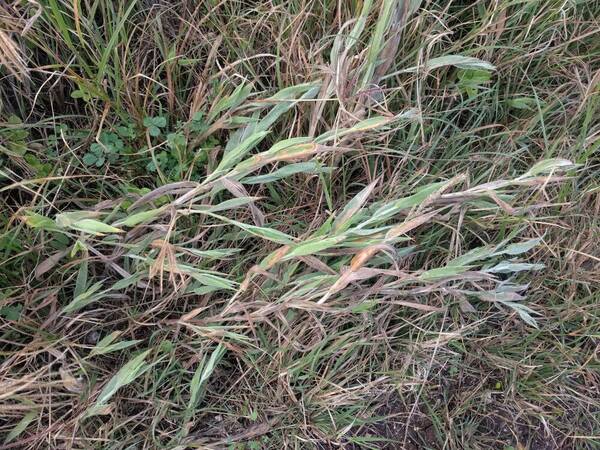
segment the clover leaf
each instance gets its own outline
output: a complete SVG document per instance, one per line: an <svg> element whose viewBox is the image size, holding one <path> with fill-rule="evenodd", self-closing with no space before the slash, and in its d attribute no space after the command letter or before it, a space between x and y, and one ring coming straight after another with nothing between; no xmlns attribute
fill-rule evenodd
<svg viewBox="0 0 600 450"><path fill-rule="evenodd" d="M165 117L160 116L157 117L145 117L143 121L143 125L147 128L150 135L156 137L160 135L161 131L160 129L165 127L167 122Z"/></svg>

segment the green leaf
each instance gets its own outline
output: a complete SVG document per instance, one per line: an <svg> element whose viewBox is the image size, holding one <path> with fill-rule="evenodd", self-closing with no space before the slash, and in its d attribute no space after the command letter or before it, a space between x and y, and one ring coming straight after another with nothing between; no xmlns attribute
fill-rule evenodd
<svg viewBox="0 0 600 450"><path fill-rule="evenodd" d="M476 87L479 85L489 82L491 80L491 76L490 72L481 70L467 69L461 69L459 73L460 84L467 86L471 86Z"/></svg>
<svg viewBox="0 0 600 450"><path fill-rule="evenodd" d="M463 69L471 69L492 71L496 70L495 66L483 60L477 58L461 55L447 55L445 56L429 59L424 67L419 67L417 66L406 69L400 72L417 72L419 69L422 70L428 71L447 66L454 66Z"/></svg>
<svg viewBox="0 0 600 450"><path fill-rule="evenodd" d="M38 417L38 411L29 411L15 426L6 436L4 440L4 444L7 444L13 440L26 430L29 425L32 421Z"/></svg>
<svg viewBox="0 0 600 450"><path fill-rule="evenodd" d="M538 175L547 173L552 172L559 169L571 168L575 166L570 160L558 158L549 159L543 160L537 163L528 171L524 174L518 178L519 180L524 178L537 176Z"/></svg>
<svg viewBox="0 0 600 450"><path fill-rule="evenodd" d="M90 211L68 211L56 215L55 220L56 225L61 228L67 228L71 226L76 222L85 219L97 216L97 213Z"/></svg>
<svg viewBox="0 0 600 450"><path fill-rule="evenodd" d="M104 283L98 282L93 285L85 292L81 294L76 296L67 306L66 305L61 313L66 314L76 311L93 302L99 300L104 297L106 291L98 292Z"/></svg>
<svg viewBox="0 0 600 450"><path fill-rule="evenodd" d="M518 255L527 252L537 246L542 240L542 238L535 238L529 240L518 243L511 244L505 248L494 253L494 255L508 254L509 255Z"/></svg>
<svg viewBox="0 0 600 450"><path fill-rule="evenodd" d="M366 24L367 19L372 6L372 0L364 0L362 7L361 12L352 29L346 38L345 43L345 51L347 52L358 43L360 36L362 33ZM334 58L332 54L332 60L337 60L337 58Z"/></svg>
<svg viewBox="0 0 600 450"><path fill-rule="evenodd" d="M36 213L30 211L26 211L22 217L21 215L21 220L28 226L35 229L40 229L54 231L58 229L57 224L51 219Z"/></svg>
<svg viewBox="0 0 600 450"><path fill-rule="evenodd" d="M484 246L473 249L449 262L447 266L465 266L477 261L484 259L492 255L493 250L493 246Z"/></svg>
<svg viewBox="0 0 600 450"><path fill-rule="evenodd" d="M482 85L486 84L491 80L491 76L490 72L484 70L466 69L461 69L458 73L458 80L459 78L458 86L460 90L467 93L470 98L476 97Z"/></svg>
<svg viewBox="0 0 600 450"><path fill-rule="evenodd" d="M213 206L210 206L207 210L211 212L216 212L235 209L246 205L250 204L259 199L258 197L239 197L230 199Z"/></svg>
<svg viewBox="0 0 600 450"><path fill-rule="evenodd" d="M166 208L162 207L146 211L139 212L129 216L114 223L113 226L120 226L133 227L139 224L148 222L154 219L160 215Z"/></svg>
<svg viewBox="0 0 600 450"><path fill-rule="evenodd" d="M468 266L460 266L456 265L454 266L447 266L445 267L432 269L424 272L419 276L419 279L425 281L440 279L441 278L452 277L468 271L471 268Z"/></svg>
<svg viewBox="0 0 600 450"><path fill-rule="evenodd" d="M112 378L105 386L99 395L95 404L91 411L93 411L99 407L107 404L110 399L120 388L129 384L142 374L151 366L145 363L145 358L147 357L151 350L146 350L125 364Z"/></svg>
<svg viewBox="0 0 600 450"><path fill-rule="evenodd" d="M320 238L297 245L293 246L291 250L283 259L285 260L300 256L304 256L314 254L324 250L335 246L339 243L345 239L345 236L334 236L327 238Z"/></svg>
<svg viewBox="0 0 600 450"><path fill-rule="evenodd" d="M70 258L75 258L80 252L83 256L87 254L87 248L86 243L78 239L73 245L73 246L70 253Z"/></svg>
<svg viewBox="0 0 600 450"><path fill-rule="evenodd" d="M232 134L229 139L225 148L224 153L228 153L238 146L249 137L257 133L267 132L279 117L294 106L300 100L312 99L318 94L320 87L320 82L314 83L306 83L293 86L283 89L268 99L261 101L257 106L263 107L266 105L273 104L272 109L261 119L248 125Z"/></svg>
<svg viewBox="0 0 600 450"><path fill-rule="evenodd" d="M70 229L71 228L88 233L95 235L101 235L107 233L122 233L123 230L93 219L84 219L75 222L70 225Z"/></svg>
<svg viewBox="0 0 600 450"><path fill-rule="evenodd" d="M221 288L219 288L212 286L203 285L198 287L198 286L194 287L190 286L192 288L188 291L197 295L205 295L209 293L218 291Z"/></svg>
<svg viewBox="0 0 600 450"><path fill-rule="evenodd" d="M90 152L98 157L100 157L104 152L104 147L102 144L95 142L97 143L92 143L90 146Z"/></svg>
<svg viewBox="0 0 600 450"><path fill-rule="evenodd" d="M244 184L262 184L271 182L288 177L295 174L302 173L316 174L323 173L329 173L334 169L331 167L322 167L319 163L312 161L308 162L305 162L290 164L283 167L273 172L268 174L249 177L239 180Z"/></svg>
<svg viewBox="0 0 600 450"><path fill-rule="evenodd" d="M23 306L20 304L13 305L5 306L0 308L0 317L4 317L6 320L13 321L18 321L20 318Z"/></svg>
<svg viewBox="0 0 600 450"><path fill-rule="evenodd" d="M87 153L83 156L82 161L86 166L90 166L95 164L97 162L98 158L94 153L88 152L90 153Z"/></svg>
<svg viewBox="0 0 600 450"><path fill-rule="evenodd" d="M147 128L150 135L154 137L159 136L161 131L160 128L166 127L166 118L161 116L156 117L145 117L143 120L143 125Z"/></svg>
<svg viewBox="0 0 600 450"><path fill-rule="evenodd" d="M273 155L278 153L290 147L294 147L298 145L307 143L312 142L312 139L308 137L296 137L282 140L271 146L271 147L266 153L269 155Z"/></svg>
<svg viewBox="0 0 600 450"><path fill-rule="evenodd" d="M70 95L72 99L82 99L87 102L91 100L91 95L86 91L82 89L79 89L72 91Z"/></svg>
<svg viewBox="0 0 600 450"><path fill-rule="evenodd" d="M108 334L103 338L99 341L95 347L104 347L110 345L115 339L121 335L121 331L112 331L114 332Z"/></svg>
<svg viewBox="0 0 600 450"><path fill-rule="evenodd" d="M546 266L543 264L515 263L508 261L503 261L493 267L484 270L485 272L494 273L508 273L543 269Z"/></svg>
<svg viewBox="0 0 600 450"><path fill-rule="evenodd" d="M201 250L193 248L186 248L185 251L199 257L213 259L219 259L234 255L234 254L239 253L242 249L234 248L221 249L207 250Z"/></svg>
<svg viewBox="0 0 600 450"><path fill-rule="evenodd" d="M118 291L119 290L125 289L138 282L143 278L143 274L134 274L120 280L116 282L111 286L110 290Z"/></svg>
<svg viewBox="0 0 600 450"><path fill-rule="evenodd" d="M187 143L185 136L182 132L177 132L175 133L169 133L167 136L167 141L168 145L172 150L177 151L186 147Z"/></svg>
<svg viewBox="0 0 600 450"><path fill-rule="evenodd" d="M143 124L145 127L149 127L154 126L154 118L148 116L143 118Z"/></svg>
<svg viewBox="0 0 600 450"><path fill-rule="evenodd" d="M199 209L195 210L201 213L206 214L238 227L247 232L254 235L280 244L291 244L295 242L293 237L275 229L274 229L246 224L211 212L207 210L203 211Z"/></svg>
<svg viewBox="0 0 600 450"><path fill-rule="evenodd" d="M219 344L212 353L207 363L206 361L206 357L203 357L195 372L190 384L190 398L186 410L186 416L190 416L198 404L202 397L203 388L217 366L218 362L222 359L227 349L223 344Z"/></svg>
<svg viewBox="0 0 600 450"><path fill-rule="evenodd" d="M364 188L352 199L348 202L340 214L336 217L331 230L335 233L346 230L353 222L357 213L360 211L372 192L379 180L375 180Z"/></svg>
<svg viewBox="0 0 600 450"><path fill-rule="evenodd" d="M449 182L436 182L421 188L413 195L390 202L374 204L370 209L373 210L372 217L360 226L366 226L375 223L380 223L387 220L402 210L419 206L425 202L428 198L443 189Z"/></svg>
<svg viewBox="0 0 600 450"><path fill-rule="evenodd" d="M128 124L124 125L120 125L116 127L116 130L119 135L124 138L130 139L134 139L136 137L136 133L133 125L131 124Z"/></svg>
<svg viewBox="0 0 600 450"><path fill-rule="evenodd" d="M232 281L214 274L204 272L196 271L189 271L188 274L197 281L203 285L212 287L216 289L231 290L235 290L234 285Z"/></svg>
<svg viewBox="0 0 600 450"><path fill-rule="evenodd" d="M87 257L84 258L81 263L79 268L75 286L74 291L74 296L77 297L85 292L87 286L88 280L88 265L89 265Z"/></svg>
<svg viewBox="0 0 600 450"><path fill-rule="evenodd" d="M127 6L124 12L120 12L113 17L120 19L118 21L105 29L106 38L110 37L105 44L101 46L102 54L97 64L97 69L95 70L96 82L99 84L108 77L107 74L107 66L109 66L109 57L115 53L115 49L123 35L122 31L137 3L137 0L132 0L123 4ZM72 33L72 30L68 30L67 33Z"/></svg>
<svg viewBox="0 0 600 450"><path fill-rule="evenodd" d="M165 117L161 116L157 116L159 117L154 117L152 120L154 125L157 127L161 128L165 127L167 122Z"/></svg>
<svg viewBox="0 0 600 450"><path fill-rule="evenodd" d="M242 83L236 87L232 94L221 99L212 107L207 119L207 122L212 123L221 112L228 110L230 111L240 105L250 94L252 90L252 85Z"/></svg>
<svg viewBox="0 0 600 450"><path fill-rule="evenodd" d="M245 139L237 146L226 153L224 155L216 170L207 178L207 181L215 179L225 171L229 170L236 164L251 150L270 133L267 131L261 131L252 134Z"/></svg>
<svg viewBox="0 0 600 450"><path fill-rule="evenodd" d="M103 339L94 347L90 353L90 357L91 356L101 355L114 352L128 348L136 345L143 340L134 340L124 341L113 343L112 342L115 338L119 336L121 333L117 331L112 333L108 335Z"/></svg>
<svg viewBox="0 0 600 450"><path fill-rule="evenodd" d="M379 63L379 59L385 48L385 39L386 31L389 29L392 18L394 16L393 11L396 5L396 0L383 0L377 22L371 36L371 39L367 47L367 56L361 83L358 88L364 88L374 82L378 82L378 80L373 80L373 76Z"/></svg>
<svg viewBox="0 0 600 450"><path fill-rule="evenodd" d="M525 97L517 97L508 101L508 105L516 109L523 110L533 110L537 102L535 98Z"/></svg>

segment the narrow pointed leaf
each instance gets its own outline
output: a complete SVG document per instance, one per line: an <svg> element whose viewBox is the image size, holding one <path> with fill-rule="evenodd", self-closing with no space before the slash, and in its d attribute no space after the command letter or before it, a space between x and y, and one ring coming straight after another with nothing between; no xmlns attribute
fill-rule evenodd
<svg viewBox="0 0 600 450"><path fill-rule="evenodd" d="M147 357L151 350L146 350L132 359L119 370L105 386L99 395L95 404L96 407L107 404L110 399L120 388L132 382L143 373L145 369L149 367L145 362L145 358Z"/></svg>

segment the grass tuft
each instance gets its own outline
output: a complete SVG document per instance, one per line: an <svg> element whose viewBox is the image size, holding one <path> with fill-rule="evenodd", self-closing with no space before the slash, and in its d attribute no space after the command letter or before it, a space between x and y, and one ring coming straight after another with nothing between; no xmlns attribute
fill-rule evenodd
<svg viewBox="0 0 600 450"><path fill-rule="evenodd" d="M148 1L118 2L43 0L2 5L0 43L0 448L220 449L320 448L379 449L594 449L600 440L598 355L600 271L599 225L600 9L595 2L380 0L333 2Z"/></svg>

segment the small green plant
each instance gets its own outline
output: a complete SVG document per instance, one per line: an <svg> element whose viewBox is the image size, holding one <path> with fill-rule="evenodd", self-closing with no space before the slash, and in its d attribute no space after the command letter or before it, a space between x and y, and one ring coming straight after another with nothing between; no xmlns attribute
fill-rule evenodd
<svg viewBox="0 0 600 450"><path fill-rule="evenodd" d="M458 74L458 87L460 92L467 94L469 98L475 97L484 86L490 82L491 78L491 72L486 70L472 69L459 69Z"/></svg>
<svg viewBox="0 0 600 450"><path fill-rule="evenodd" d="M204 122L202 113L196 113L189 122L177 121L173 128L167 128L167 120L164 116L152 117L146 117L142 122L152 139L152 145L155 146L154 155L150 156L145 140L144 132L138 128L133 120L126 120L113 126L111 131L102 131L97 142L90 145L89 151L85 153L82 159L84 165L98 167L119 162L127 162L134 171L143 167L147 171L155 173L159 171L168 179L174 181L190 178L199 180L206 171L205 166L208 159L207 149L217 147L219 143L214 137L209 136L200 142L192 143L208 129L208 125ZM54 136L52 142L57 146L60 141L60 136Z"/></svg>
<svg viewBox="0 0 600 450"><path fill-rule="evenodd" d="M30 133L24 128L22 120L17 115L10 115L6 121L7 127L0 130L0 145L3 149L5 153L11 154L17 156L24 156L27 151L27 139Z"/></svg>
<svg viewBox="0 0 600 450"><path fill-rule="evenodd" d="M15 115L10 115L6 121L7 127L0 130L0 153L19 158L23 158L33 171L37 177L42 177L46 176L51 172L52 168L50 164L42 162L30 149L28 145L29 132L19 117Z"/></svg>
<svg viewBox="0 0 600 450"><path fill-rule="evenodd" d="M10 321L18 321L21 315L22 309L23 309L22 304L17 304L15 305L11 305L5 306L0 308L0 316Z"/></svg>
<svg viewBox="0 0 600 450"><path fill-rule="evenodd" d="M162 116L155 117L144 117L143 124L147 129L151 137L158 137L161 133L161 129L165 127L167 123L166 118Z"/></svg>
<svg viewBox="0 0 600 450"><path fill-rule="evenodd" d="M201 133L205 132L208 128L208 124L204 121L204 114L202 111L198 111L193 115L192 119L189 124L189 131L196 133Z"/></svg>
<svg viewBox="0 0 600 450"><path fill-rule="evenodd" d="M78 89L71 92L71 98L76 99L82 99L86 102L90 102L92 98L92 96L87 90L83 89Z"/></svg>
<svg viewBox="0 0 600 450"><path fill-rule="evenodd" d="M185 179L188 175L193 179L199 180L205 171L205 165L208 159L207 153L207 149L216 147L219 143L216 138L209 136L195 148L191 144L195 137L199 136L209 128L202 120L202 113L196 113L190 122L186 123L178 121L174 129L166 134L166 149L156 153L154 158L147 163L146 169L151 172L156 172L159 170L164 173L167 178L174 181Z"/></svg>
<svg viewBox="0 0 600 450"><path fill-rule="evenodd" d="M107 162L112 164L116 163L125 147L123 142L116 133L108 132L101 132L99 142L91 144L89 152L84 155L83 159L83 163L88 166L102 167Z"/></svg>
<svg viewBox="0 0 600 450"><path fill-rule="evenodd" d="M95 99L99 99L106 98L106 95L102 88L91 82L87 80L79 80L77 83L77 89L73 90L70 95L72 99L81 99L85 102L88 103Z"/></svg>
<svg viewBox="0 0 600 450"><path fill-rule="evenodd" d="M531 111L535 109L537 102L543 104L543 102L530 97L521 96L508 100L507 104L514 109Z"/></svg>

